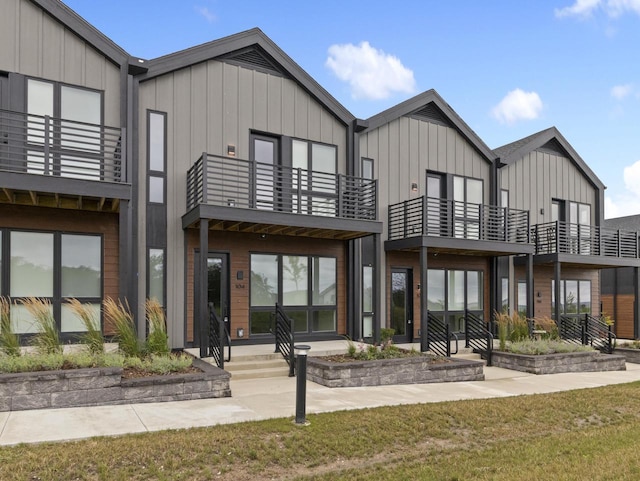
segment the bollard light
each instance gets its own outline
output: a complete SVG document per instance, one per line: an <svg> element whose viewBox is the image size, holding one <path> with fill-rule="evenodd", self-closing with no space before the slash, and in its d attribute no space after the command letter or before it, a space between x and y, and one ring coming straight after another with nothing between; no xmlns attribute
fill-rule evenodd
<svg viewBox="0 0 640 481"><path fill-rule="evenodd" d="M296 374L297 378L296 383L296 412L295 423L299 425L306 425L306 373L307 355L311 347L307 345L295 345L294 349L296 356Z"/></svg>

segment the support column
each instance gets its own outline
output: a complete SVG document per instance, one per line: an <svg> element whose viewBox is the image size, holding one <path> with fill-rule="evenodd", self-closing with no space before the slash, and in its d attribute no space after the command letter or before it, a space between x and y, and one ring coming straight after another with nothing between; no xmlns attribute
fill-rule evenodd
<svg viewBox="0 0 640 481"><path fill-rule="evenodd" d="M526 259L526 284L527 300L526 315L527 319L533 318L535 314L534 307L535 300L534 295L534 288L533 265L533 254L527 254Z"/></svg>
<svg viewBox="0 0 640 481"><path fill-rule="evenodd" d="M634 266L633 271L633 276L634 282L633 286L634 298L633 310L634 314L633 319L634 317L634 338L637 339L640 337L640 268Z"/></svg>
<svg viewBox="0 0 640 481"><path fill-rule="evenodd" d="M427 282L428 284L428 250L426 246L421 246L420 249L420 347L421 352L425 352L428 348L427 341L428 318L427 314L428 298Z"/></svg>
<svg viewBox="0 0 640 481"><path fill-rule="evenodd" d="M199 332L200 357L207 357L208 353L208 343L209 329L207 311L207 287L208 277L207 269L208 247L208 226L209 224L207 219L200 219L199 234L199 249L200 251L198 276L197 283L195 287L196 305L194 316L194 334Z"/></svg>
<svg viewBox="0 0 640 481"><path fill-rule="evenodd" d="M384 283L381 278L380 274L381 254L381 235L376 233L373 237L374 253L373 286L374 284L374 304L373 327L373 335L375 343L380 341L380 322L384 317L381 311L381 298L384 293Z"/></svg>
<svg viewBox="0 0 640 481"><path fill-rule="evenodd" d="M131 227L132 223L130 204L128 200L120 200L119 211L119 296L124 303L124 300L132 301L132 293L135 288L134 280L136 276L132 275L135 270L132 260L134 247Z"/></svg>
<svg viewBox="0 0 640 481"><path fill-rule="evenodd" d="M554 300L555 298L554 313L556 323L560 323L560 317L561 313L560 309L561 303L561 263L558 261L556 261L554 267Z"/></svg>

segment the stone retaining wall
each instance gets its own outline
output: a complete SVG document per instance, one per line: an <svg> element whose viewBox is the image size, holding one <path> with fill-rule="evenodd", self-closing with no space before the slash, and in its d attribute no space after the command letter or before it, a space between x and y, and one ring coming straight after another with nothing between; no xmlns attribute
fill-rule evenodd
<svg viewBox="0 0 640 481"><path fill-rule="evenodd" d="M230 397L229 373L198 359L194 359L193 365L203 371L200 373L145 377L133 379L121 379L122 368L94 368L7 374L0 374L0 411L11 411L50 408L60 408L89 406L173 401L210 398Z"/></svg>
<svg viewBox="0 0 640 481"><path fill-rule="evenodd" d="M614 354L624 356L626 360L626 362L640 364L640 349L624 348L617 348L614 350Z"/></svg>
<svg viewBox="0 0 640 481"><path fill-rule="evenodd" d="M484 363L470 360L447 359L443 362L432 362L431 358L426 356L370 361L356 361L343 363L327 361L320 358L309 357L307 363L307 376L309 380L328 387L350 387L404 384L468 381L484 380L483 367Z"/></svg>
<svg viewBox="0 0 640 481"><path fill-rule="evenodd" d="M492 351L492 366L536 374L550 374L568 372L584 372L605 371L626 370L625 360L623 356L603 354L598 351L550 354L546 355L527 355L510 353L499 351Z"/></svg>

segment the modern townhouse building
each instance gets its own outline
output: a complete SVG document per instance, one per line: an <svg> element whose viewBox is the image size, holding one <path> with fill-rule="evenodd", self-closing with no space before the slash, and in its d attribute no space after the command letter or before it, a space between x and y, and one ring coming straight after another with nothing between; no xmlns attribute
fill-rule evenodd
<svg viewBox="0 0 640 481"><path fill-rule="evenodd" d="M4 0L0 31L0 294L17 300L32 296L50 299L59 328L68 342L82 329L66 307L71 296L98 308L105 297L127 299L135 312L141 337L145 333L144 299L154 297L164 305L172 348L196 347L207 356L212 316L224 320L232 343L272 343L275 304L292 320L296 339L376 338L381 327L394 327L397 341L417 341L432 320L445 323L454 332L463 332L468 315L485 320L504 308L521 309L529 316L600 312L599 268L636 265L639 256L630 243L635 233L613 233L603 228L603 185L555 128L494 150L490 149L433 89L368 119L357 119L257 28L148 61L131 56L57 0ZM17 331L27 336L32 328L28 314L18 305L12 311Z"/></svg>

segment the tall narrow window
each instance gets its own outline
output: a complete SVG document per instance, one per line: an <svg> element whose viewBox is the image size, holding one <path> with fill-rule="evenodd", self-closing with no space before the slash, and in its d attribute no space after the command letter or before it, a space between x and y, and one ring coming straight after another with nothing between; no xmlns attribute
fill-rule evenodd
<svg viewBox="0 0 640 481"><path fill-rule="evenodd" d="M362 290L362 308L363 312L362 327L362 337L373 337L373 311L374 297L373 288L373 266L363 266L362 271L363 275Z"/></svg>
<svg viewBox="0 0 640 481"><path fill-rule="evenodd" d="M479 179L467 178L458 176L454 176L453 181L454 219L454 233L456 237L471 239L480 239L480 211L483 200L483 181Z"/></svg>
<svg viewBox="0 0 640 481"><path fill-rule="evenodd" d="M149 190L148 199L150 203L164 203L165 199L164 191L165 187L166 169L166 114L150 111L148 114L148 148Z"/></svg>
<svg viewBox="0 0 640 481"><path fill-rule="evenodd" d="M373 169L373 159L367 158L362 158L362 178L370 180L373 180L374 176Z"/></svg>
<svg viewBox="0 0 640 481"><path fill-rule="evenodd" d="M519 314L526 317L527 309L527 285L525 281L520 280L517 284L517 309Z"/></svg>
<svg viewBox="0 0 640 481"><path fill-rule="evenodd" d="M164 249L149 249L148 268L148 280L149 278L148 298L157 300L161 305L165 305L164 283L165 261Z"/></svg>

